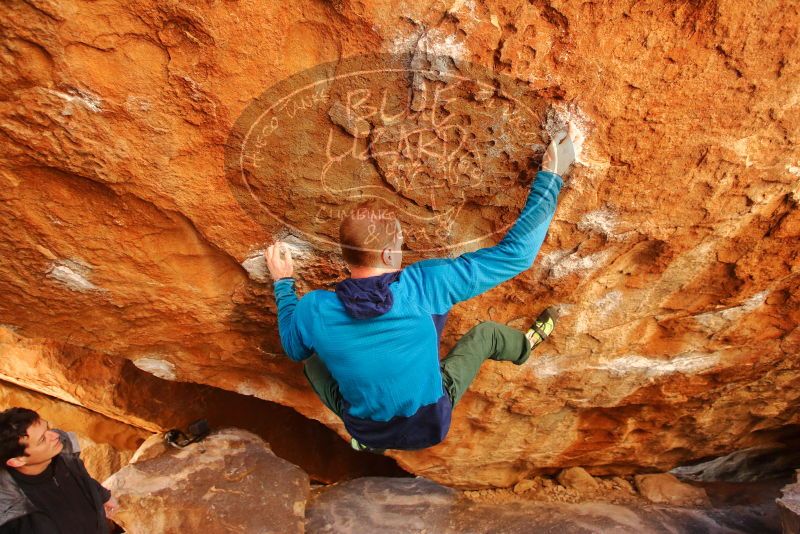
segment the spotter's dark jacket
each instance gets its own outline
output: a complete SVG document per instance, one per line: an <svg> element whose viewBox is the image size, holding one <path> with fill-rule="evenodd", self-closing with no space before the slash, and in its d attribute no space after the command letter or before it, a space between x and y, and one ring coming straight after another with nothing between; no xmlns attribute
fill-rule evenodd
<svg viewBox="0 0 800 534"><path fill-rule="evenodd" d="M58 518L52 517L47 511L36 508L6 468L0 468L0 534L53 534L58 532ZM64 446L58 457L62 460L65 467L90 499L96 514L98 528L96 532L108 532L104 504L110 498L111 493L90 476L79 456L80 448L74 434L56 430Z"/></svg>

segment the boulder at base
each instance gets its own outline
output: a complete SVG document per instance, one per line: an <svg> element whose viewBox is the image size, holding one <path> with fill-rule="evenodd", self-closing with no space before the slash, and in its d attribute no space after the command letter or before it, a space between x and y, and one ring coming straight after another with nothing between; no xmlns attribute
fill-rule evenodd
<svg viewBox="0 0 800 534"><path fill-rule="evenodd" d="M573 467L560 472L557 478L560 484L567 488L571 488L583 493L592 492L599 490L599 484L587 471L580 467Z"/></svg>
<svg viewBox="0 0 800 534"><path fill-rule="evenodd" d="M682 478L698 481L750 482L782 477L794 470L800 463L800 439L792 438L785 444L780 443L763 445L740 450L709 461L694 465L675 468L670 472Z"/></svg>
<svg viewBox="0 0 800 534"><path fill-rule="evenodd" d="M303 532L305 505L310 490L308 476L299 468L273 454L268 445L255 435L239 429L227 429L213 433L202 441L180 449L167 446L159 435L153 436L142 445L128 465L105 482L119 502L119 510L113 519L130 534L164 534L198 532L205 534L252 533L267 533L286 534Z"/></svg>
<svg viewBox="0 0 800 534"><path fill-rule="evenodd" d="M782 496L777 502L780 512L782 528L784 534L800 534L800 470L797 470L797 482L785 487L782 492Z"/></svg>
<svg viewBox="0 0 800 534"><path fill-rule="evenodd" d="M605 532L638 534L656 532L726 532L730 534L776 531L763 507L738 506L715 509L698 509L651 505L626 506L597 502L587 502L578 504L542 503L518 501L501 504L470 503L457 492L424 479L371 477L353 480L328 487L315 496L308 506L306 528L308 534L334 533L339 534L379 533L430 534L453 534L487 532L501 532L505 534L528 534L532 532L567 532L573 534Z"/></svg>
<svg viewBox="0 0 800 534"><path fill-rule="evenodd" d="M691 506L706 506L710 504L705 490L680 481L674 475L667 473L641 475L634 477L637 487L642 496L654 503Z"/></svg>

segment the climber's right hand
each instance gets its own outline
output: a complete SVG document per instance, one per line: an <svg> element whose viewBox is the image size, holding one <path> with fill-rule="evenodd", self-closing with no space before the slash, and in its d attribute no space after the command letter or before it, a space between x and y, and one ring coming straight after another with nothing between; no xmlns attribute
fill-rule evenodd
<svg viewBox="0 0 800 534"><path fill-rule="evenodd" d="M570 171L571 166L576 160L576 154L580 151L583 141L583 136L573 121L569 121L568 132L561 132L553 138L544 155L542 162L542 170L552 172L566 178Z"/></svg>

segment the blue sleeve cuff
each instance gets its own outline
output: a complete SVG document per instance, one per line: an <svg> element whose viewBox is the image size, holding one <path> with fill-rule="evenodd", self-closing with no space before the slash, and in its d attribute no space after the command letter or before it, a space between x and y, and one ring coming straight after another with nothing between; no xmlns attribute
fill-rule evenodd
<svg viewBox="0 0 800 534"><path fill-rule="evenodd" d="M555 173L550 171L541 170L537 172L537 176L542 175L556 182L560 190L563 185L563 177Z"/></svg>

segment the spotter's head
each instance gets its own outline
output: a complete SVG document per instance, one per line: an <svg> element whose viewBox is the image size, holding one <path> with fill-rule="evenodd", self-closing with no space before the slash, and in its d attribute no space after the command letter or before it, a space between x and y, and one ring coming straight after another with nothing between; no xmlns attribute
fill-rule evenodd
<svg viewBox="0 0 800 534"><path fill-rule="evenodd" d="M58 433L50 429L48 422L40 417L37 412L29 409L16 407L0 412L0 458L6 466L14 468L32 467L46 463L61 452L63 446Z"/></svg>

